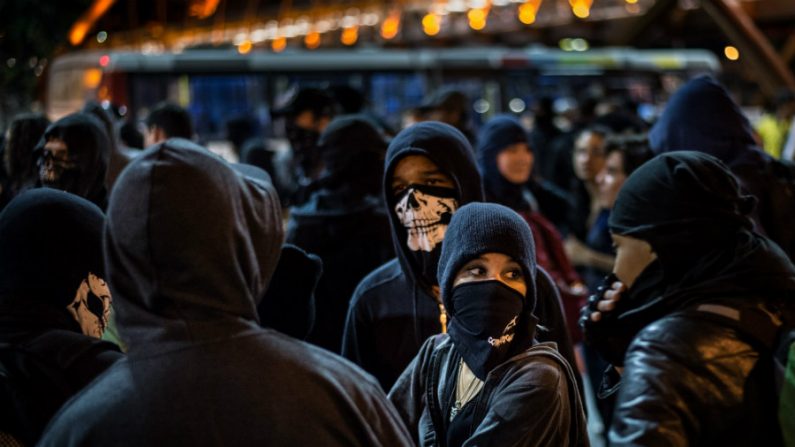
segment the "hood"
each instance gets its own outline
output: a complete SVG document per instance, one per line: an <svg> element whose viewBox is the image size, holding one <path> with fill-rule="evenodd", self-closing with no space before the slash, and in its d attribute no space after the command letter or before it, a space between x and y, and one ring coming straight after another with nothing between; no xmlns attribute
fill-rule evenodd
<svg viewBox="0 0 795 447"><path fill-rule="evenodd" d="M338 189L345 186L363 195L369 194L378 196L380 192L380 184L382 177L383 162L387 146L386 140L371 119L365 115L349 115L334 119L321 135L318 144L324 169L314 188Z"/></svg>
<svg viewBox="0 0 795 447"><path fill-rule="evenodd" d="M455 127L439 122L422 122L402 130L391 142L386 152L383 186L384 197L392 230L395 248L403 273L415 283L420 276L419 267L412 261L406 241L406 232L395 211L396 199L391 192L392 175L398 162L408 155L424 155L433 161L440 169L451 177L458 194L459 207L471 202L484 201L484 196L481 181L474 158L472 148L466 137Z"/></svg>
<svg viewBox="0 0 795 447"><path fill-rule="evenodd" d="M79 318L86 317L85 323L93 315L93 323L101 323L103 331L106 323L105 305L109 306L110 297L102 293L92 294L97 288L83 288L93 275L92 285L100 286L98 279L105 279L102 252L102 229L105 217L97 206L75 195L47 188L39 188L19 194L0 214L0 313L3 326L11 320L25 321L28 330L39 327L66 329L81 332Z"/></svg>
<svg viewBox="0 0 795 447"><path fill-rule="evenodd" d="M655 154L685 150L703 152L718 158L730 167L745 163L752 163L761 158L763 153L757 148L750 123L725 89L714 78L707 76L700 76L689 81L671 97L662 114L649 133L650 146Z"/></svg>
<svg viewBox="0 0 795 447"><path fill-rule="evenodd" d="M182 347L186 343L227 337L231 334L258 327L257 304L267 287L278 261L283 235L280 206L276 193L269 183L236 171L220 158L184 139L170 139L145 151L127 167L114 187L109 206L105 238L106 267L115 301L116 319L121 337L128 345L131 354L137 351L150 353Z"/></svg>
<svg viewBox="0 0 795 447"><path fill-rule="evenodd" d="M494 118L483 126L478 134L477 151L477 162L482 174L485 192L487 200L502 204L516 210L529 209L529 204L524 195L524 185L517 185L510 182L500 173L497 164L497 156L508 146L518 143L529 143L528 135L517 119L511 116L503 115Z"/></svg>
<svg viewBox="0 0 795 447"><path fill-rule="evenodd" d="M85 198L101 207L105 205L107 192L104 184L105 176L109 161L111 149L111 142L101 122L94 116L84 113L76 113L67 116L55 122L48 127L35 149L36 154L41 154L47 141L54 138L63 140L67 147L70 155L78 157L77 177L78 181L72 190L66 191Z"/></svg>

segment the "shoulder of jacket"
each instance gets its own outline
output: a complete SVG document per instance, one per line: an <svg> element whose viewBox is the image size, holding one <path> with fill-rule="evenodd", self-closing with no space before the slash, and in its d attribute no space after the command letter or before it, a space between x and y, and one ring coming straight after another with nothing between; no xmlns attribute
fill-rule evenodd
<svg viewBox="0 0 795 447"><path fill-rule="evenodd" d="M352 301L359 301L367 299L368 296L378 296L377 290L383 287L387 287L397 285L401 282L405 283L405 277L397 259L393 258L371 272L360 281L353 294Z"/></svg>

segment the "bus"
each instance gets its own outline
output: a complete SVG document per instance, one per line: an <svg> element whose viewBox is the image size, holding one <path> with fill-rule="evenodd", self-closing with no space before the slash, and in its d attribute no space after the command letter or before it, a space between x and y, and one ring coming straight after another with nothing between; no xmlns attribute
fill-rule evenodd
<svg viewBox="0 0 795 447"><path fill-rule="evenodd" d="M270 108L278 106L295 89L306 86L348 85L362 92L369 101L369 110L399 129L401 113L418 105L429 92L443 84L460 90L471 98L475 124L495 114L509 111L519 114L526 111L540 96L577 97L590 92L606 95L619 94L628 95L639 102L656 103L659 95L671 91L670 83L675 85L697 74L719 72L720 64L716 56L708 50L642 50L626 48L604 48L578 52L538 47L524 49L504 48L306 50L241 54L234 49L196 49L173 53L150 54L121 51L82 51L62 55L52 62L47 83L46 110L51 119L79 110L88 99L112 105L133 118L142 118L155 103L166 100L185 106L193 117L198 136L203 140L217 138L222 134L225 120L235 116L254 116L264 127L268 124Z"/></svg>

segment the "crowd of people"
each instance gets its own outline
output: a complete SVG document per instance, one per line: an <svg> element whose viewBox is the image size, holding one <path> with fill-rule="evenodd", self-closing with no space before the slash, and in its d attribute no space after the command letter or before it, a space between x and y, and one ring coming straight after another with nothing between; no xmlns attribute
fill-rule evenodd
<svg viewBox="0 0 795 447"><path fill-rule="evenodd" d="M177 104L163 103L153 108L138 130L95 103L51 123L43 115L27 114L15 118L4 135L0 201L0 444L9 445L181 445L586 446L598 442L616 446L795 446L795 166L776 157L725 89L714 78L703 76L688 81L670 99L658 120L649 127L629 109L582 110L569 129L557 128L549 101L540 101L532 126L512 115L496 115L475 130L468 119L468 100L460 91L441 89L412 111L404 129L396 131L358 102L341 101L340 91L305 87L273 115L289 144L289 151L274 150L262 137L242 138L242 122L227 126L239 162L228 161L197 143L190 114ZM588 432L588 418L601 420L605 430Z"/></svg>

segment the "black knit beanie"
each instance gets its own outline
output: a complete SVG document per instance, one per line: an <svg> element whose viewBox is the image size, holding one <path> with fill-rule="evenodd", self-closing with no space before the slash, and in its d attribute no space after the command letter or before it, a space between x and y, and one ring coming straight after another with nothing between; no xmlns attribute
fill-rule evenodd
<svg viewBox="0 0 795 447"><path fill-rule="evenodd" d="M531 230L526 221L514 211L504 206L491 203L471 203L462 207L453 215L442 244L442 250L438 268L438 278L443 302L449 314L454 317L455 310L452 304L453 283L457 273L465 263L486 253L501 253L510 257L520 265L527 282L527 292L524 306L525 312L530 313L535 308L536 296L535 280L537 268L535 246Z"/></svg>

